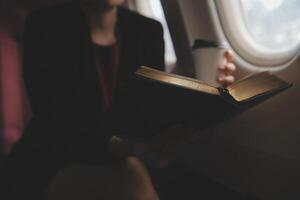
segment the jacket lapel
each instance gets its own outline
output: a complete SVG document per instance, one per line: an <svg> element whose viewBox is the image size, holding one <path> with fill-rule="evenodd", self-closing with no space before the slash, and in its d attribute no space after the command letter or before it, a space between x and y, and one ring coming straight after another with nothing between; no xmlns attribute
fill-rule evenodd
<svg viewBox="0 0 300 200"><path fill-rule="evenodd" d="M75 49L69 49L75 53L73 53L74 57L74 61L73 65L77 69L69 69L76 74L73 82L77 100L79 104L83 104L86 106L78 106L78 108L83 109L80 113L92 116L87 118L94 124L98 122L94 121L102 118L103 110L103 101L101 95L101 87L100 87L96 71L96 67L94 59L92 43L90 39L90 29L87 18L77 3L74 6L74 17L73 21L76 23L69 29L73 31L68 33L73 37L72 41L77 44ZM118 20L116 28L116 33L118 37L118 41L120 46L120 57L118 74L118 78L122 84L128 81L132 76L139 65L139 40L137 31L139 30L134 25L129 12L123 8L118 8Z"/></svg>
<svg viewBox="0 0 300 200"><path fill-rule="evenodd" d="M118 15L117 34L119 35L120 49L121 47L120 54L120 73L121 79L124 79L124 81L132 76L137 68L139 64L139 58L140 60L139 51L139 38L138 29L135 25L130 12L127 9L120 7L118 11Z"/></svg>

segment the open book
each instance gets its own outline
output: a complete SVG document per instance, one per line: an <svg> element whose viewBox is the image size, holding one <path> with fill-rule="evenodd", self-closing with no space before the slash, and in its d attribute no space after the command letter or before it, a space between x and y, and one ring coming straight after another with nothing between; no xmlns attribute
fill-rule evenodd
<svg viewBox="0 0 300 200"><path fill-rule="evenodd" d="M154 138L155 143L163 146L170 142L174 137L183 143L191 138L188 134L180 136L160 136L161 131L178 124L184 124L199 130L213 126L222 121L229 119L286 89L293 85L286 82L268 72L264 72L251 75L244 78L227 87L221 87L217 88L209 85L196 79L176 75L157 70L147 67L141 67L136 71L135 76L125 89L119 93L114 104L109 112L109 116L106 122L110 129L114 133L120 133L137 137L142 137L153 141Z"/></svg>
<svg viewBox="0 0 300 200"><path fill-rule="evenodd" d="M188 90L193 90L199 92L220 96L227 98L230 96L229 100L237 106L244 104L244 105L258 98L271 96L275 93L283 90L292 86L292 84L286 82L280 79L274 75L268 72L263 72L255 74L250 75L242 79L227 87L221 87L217 88L213 86L207 84L199 80L182 76L171 74L161 71L157 70L147 67L142 67L136 71L136 75L141 78L147 79L150 81L157 81L162 83L160 84L167 84L172 85L175 87L180 87L184 88Z"/></svg>

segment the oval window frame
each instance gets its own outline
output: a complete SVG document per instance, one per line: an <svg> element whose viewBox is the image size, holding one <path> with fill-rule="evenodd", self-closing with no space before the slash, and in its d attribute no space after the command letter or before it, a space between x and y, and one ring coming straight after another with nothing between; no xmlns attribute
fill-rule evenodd
<svg viewBox="0 0 300 200"><path fill-rule="evenodd" d="M227 41L229 45L235 53L235 60L238 65L252 70L256 70L263 71L267 70L276 71L283 70L289 66L297 59L300 54L300 43L293 46L294 47L283 49L277 50L275 49L271 50L259 44L254 39L249 32L246 26L242 12L242 6L240 0L213 0L213 5L209 6L213 9L213 18L215 22L216 28L218 31L222 30L222 38Z"/></svg>

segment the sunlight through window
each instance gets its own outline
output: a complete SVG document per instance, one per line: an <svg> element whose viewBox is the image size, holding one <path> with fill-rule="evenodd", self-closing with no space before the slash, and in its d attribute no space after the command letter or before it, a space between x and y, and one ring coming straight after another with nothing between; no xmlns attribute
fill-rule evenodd
<svg viewBox="0 0 300 200"><path fill-rule="evenodd" d="M259 43L269 48L276 48L285 49L300 43L300 1L298 0L241 0L242 10L243 8L244 17L247 27L252 37Z"/></svg>

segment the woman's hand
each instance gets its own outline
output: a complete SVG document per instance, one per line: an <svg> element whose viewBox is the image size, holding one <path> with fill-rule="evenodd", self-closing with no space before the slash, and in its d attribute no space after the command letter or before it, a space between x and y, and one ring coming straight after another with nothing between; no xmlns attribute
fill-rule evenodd
<svg viewBox="0 0 300 200"><path fill-rule="evenodd" d="M223 64L221 64L218 68L217 81L221 84L226 86L231 84L235 81L234 72L236 71L236 67L234 63L233 62L234 58L233 57L233 52L229 49L225 51L224 55L224 59Z"/></svg>
<svg viewBox="0 0 300 200"><path fill-rule="evenodd" d="M175 159L175 157L173 145L174 141L171 144L172 148L165 148L170 145L166 140L172 138L179 130L172 128L170 128L161 132L157 138L150 142L146 143L139 143L117 136L112 136L109 144L109 148L112 155L118 158L122 159L130 157L134 157L138 158L148 165L153 167L160 168L166 166L170 162Z"/></svg>
<svg viewBox="0 0 300 200"><path fill-rule="evenodd" d="M134 143L133 142L115 135L113 136L112 136L109 142L109 149L112 154L117 157L123 158L129 156L135 155L136 148Z"/></svg>
<svg viewBox="0 0 300 200"><path fill-rule="evenodd" d="M147 142L137 142L131 139L125 139L121 137L117 136L112 136L110 143L110 150L113 155L120 158L124 158L129 156L133 156L138 158L145 162L148 165L153 167L160 168L167 166L171 162L175 160L182 147L183 147L190 142L193 141L194 136L198 135L198 130L188 125L182 124L176 124L176 125L168 127L156 134L156 136L146 143Z"/></svg>
<svg viewBox="0 0 300 200"><path fill-rule="evenodd" d="M195 140L195 139L199 134L199 130L188 124L181 123L169 127L162 130L147 144L145 151L145 160L150 166L158 168L162 168L168 165L172 162L177 159L178 156L187 145Z"/></svg>
<svg viewBox="0 0 300 200"><path fill-rule="evenodd" d="M130 198L125 198L123 199L142 200L159 200L159 197L152 184L151 178L149 174L148 170L145 164L144 155L144 151L145 145L143 144L137 143L129 139L125 139L119 136L111 136L109 147L111 152L114 156L119 157L123 164L117 167L117 171L113 174L121 173L120 177L123 179L118 181L115 185L122 183L126 185L121 185L123 189L120 191L127 191L123 194L129 195Z"/></svg>

